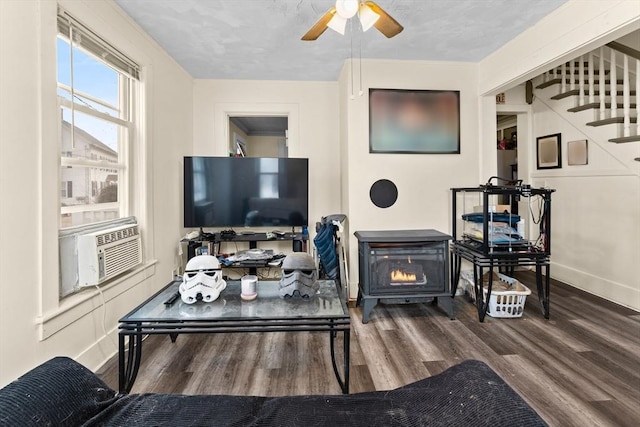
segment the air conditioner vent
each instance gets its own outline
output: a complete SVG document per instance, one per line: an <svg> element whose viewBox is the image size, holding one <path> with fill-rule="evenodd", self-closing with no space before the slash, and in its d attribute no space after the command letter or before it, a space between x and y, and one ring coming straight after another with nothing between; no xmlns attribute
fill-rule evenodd
<svg viewBox="0 0 640 427"><path fill-rule="evenodd" d="M102 232L96 236L98 246L101 246L112 243L138 235L138 226L132 226L134 227L129 226L129 227L122 229L112 231L108 232Z"/></svg>
<svg viewBox="0 0 640 427"><path fill-rule="evenodd" d="M141 259L139 239L130 239L111 247L107 248L103 251L105 270L105 276L112 276L124 271L138 264L137 260Z"/></svg>

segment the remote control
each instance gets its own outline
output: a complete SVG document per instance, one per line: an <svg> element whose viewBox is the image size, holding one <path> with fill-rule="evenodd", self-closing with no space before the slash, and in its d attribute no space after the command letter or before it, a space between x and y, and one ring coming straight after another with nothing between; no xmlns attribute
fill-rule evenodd
<svg viewBox="0 0 640 427"><path fill-rule="evenodd" d="M180 296L180 292L178 291L163 303L167 306L171 306Z"/></svg>

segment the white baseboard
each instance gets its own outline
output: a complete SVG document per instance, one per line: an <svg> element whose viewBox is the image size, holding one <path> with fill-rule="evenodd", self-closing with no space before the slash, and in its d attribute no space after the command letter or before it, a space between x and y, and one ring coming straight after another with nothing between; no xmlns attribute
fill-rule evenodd
<svg viewBox="0 0 640 427"><path fill-rule="evenodd" d="M551 265L551 277L562 282L592 294L640 312L640 287L634 288L630 285L615 282L580 271L567 266L552 262Z"/></svg>
<svg viewBox="0 0 640 427"><path fill-rule="evenodd" d="M108 336L103 336L89 347L75 357L73 359L82 364L93 372L96 372L115 355L118 353L117 343L118 341L118 333L117 329L113 329L108 332Z"/></svg>

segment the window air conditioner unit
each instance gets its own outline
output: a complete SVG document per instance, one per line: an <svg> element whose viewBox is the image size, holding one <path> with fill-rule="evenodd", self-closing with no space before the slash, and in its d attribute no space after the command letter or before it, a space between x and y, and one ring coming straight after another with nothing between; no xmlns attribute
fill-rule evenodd
<svg viewBox="0 0 640 427"><path fill-rule="evenodd" d="M141 239L137 224L128 224L82 235L78 235L78 278L80 287L93 286L97 285L126 271L142 262L142 254Z"/></svg>

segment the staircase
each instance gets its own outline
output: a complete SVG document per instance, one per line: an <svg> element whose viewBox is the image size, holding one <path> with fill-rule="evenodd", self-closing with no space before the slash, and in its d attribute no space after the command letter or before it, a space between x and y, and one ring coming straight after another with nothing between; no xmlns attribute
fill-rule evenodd
<svg viewBox="0 0 640 427"><path fill-rule="evenodd" d="M556 89L557 93L548 97L552 101L562 101L562 108L567 107L567 98L574 105L565 110L570 113L582 114L588 127L605 128L608 142L617 144L640 143L640 124L638 120L640 109L637 100L637 91L640 86L640 52L616 42L612 42L606 45L551 70L536 79L536 89L548 91ZM633 160L640 161L640 157Z"/></svg>

